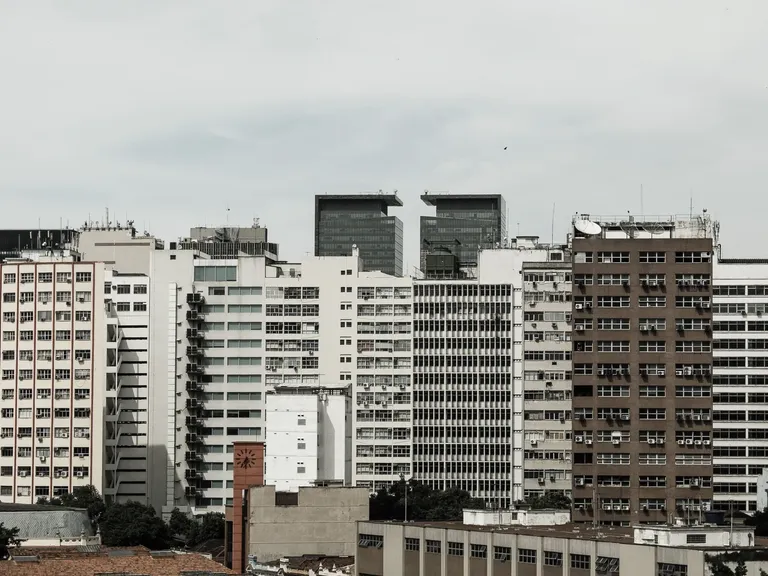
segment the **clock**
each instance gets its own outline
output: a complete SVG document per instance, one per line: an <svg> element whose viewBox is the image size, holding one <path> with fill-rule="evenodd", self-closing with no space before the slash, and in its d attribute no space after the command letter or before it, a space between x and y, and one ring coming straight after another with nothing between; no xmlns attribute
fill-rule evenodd
<svg viewBox="0 0 768 576"><path fill-rule="evenodd" d="M248 449L241 449L235 456L235 465L241 468L246 469L254 467L256 464L257 456L255 451Z"/></svg>

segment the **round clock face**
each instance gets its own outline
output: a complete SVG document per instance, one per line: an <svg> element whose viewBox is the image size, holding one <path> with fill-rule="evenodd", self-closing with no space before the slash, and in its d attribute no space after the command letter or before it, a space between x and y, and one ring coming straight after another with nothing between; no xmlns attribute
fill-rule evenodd
<svg viewBox="0 0 768 576"><path fill-rule="evenodd" d="M246 468L250 468L256 465L256 454L253 450L245 449L240 451L239 451L235 458L235 463L238 467L246 469Z"/></svg>

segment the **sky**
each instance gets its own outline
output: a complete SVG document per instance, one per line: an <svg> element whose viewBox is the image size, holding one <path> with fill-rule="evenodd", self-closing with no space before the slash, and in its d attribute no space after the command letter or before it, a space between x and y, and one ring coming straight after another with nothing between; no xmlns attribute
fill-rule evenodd
<svg viewBox="0 0 768 576"><path fill-rule="evenodd" d="M286 259L296 260L313 251L314 194L397 191L405 206L391 211L404 221L407 265L418 264L418 218L431 212L418 198L425 190L461 193L501 193L506 197L511 232L564 241L573 214L685 214L705 209L720 221L724 256L768 257L762 236L768 219L768 2L696 0L581 0L448 2L435 0L122 0L0 0L0 227L80 225L87 219L135 220L137 226L169 241L187 233L191 225L249 225L258 217Z"/></svg>

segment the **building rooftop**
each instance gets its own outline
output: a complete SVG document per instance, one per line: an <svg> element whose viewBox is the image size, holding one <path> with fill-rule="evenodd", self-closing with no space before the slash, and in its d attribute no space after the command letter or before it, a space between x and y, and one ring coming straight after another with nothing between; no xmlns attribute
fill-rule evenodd
<svg viewBox="0 0 768 576"><path fill-rule="evenodd" d="M82 547L32 548L19 547L11 550L11 557L8 561L0 562L0 575L47 576L54 574L58 576L94 576L98 574L140 574L144 576L180 576L186 573L193 572L199 574L234 574L234 572L213 561L198 554L178 554L170 551L152 552L143 547L121 548L111 548L100 546Z"/></svg>
<svg viewBox="0 0 768 576"><path fill-rule="evenodd" d="M482 200L497 200L502 201L504 197L500 194L454 194L445 192L447 193L426 193L421 196L421 200L428 206L435 206L442 201Z"/></svg>
<svg viewBox="0 0 768 576"><path fill-rule="evenodd" d="M404 205L395 192L392 194L380 193L364 193L360 194L338 194L340 195L329 194L315 195L316 204L326 201L368 201L382 203L388 206L400 207Z"/></svg>
<svg viewBox="0 0 768 576"><path fill-rule="evenodd" d="M558 538L584 540L598 540L627 544L634 544L634 527L614 527L604 526L594 527L590 524L576 524L572 523L554 526L486 525L469 525L462 522L411 522L407 523L392 521L368 521L372 524L384 524L422 527L480 532L489 532L503 534L512 534L550 538ZM677 530L688 532L717 529L728 531L730 527L722 526L701 525L695 526L669 526L663 525L655 526L649 525L639 527L645 529ZM755 538L756 548L768 548L768 538ZM734 527L734 530L747 530L745 528Z"/></svg>

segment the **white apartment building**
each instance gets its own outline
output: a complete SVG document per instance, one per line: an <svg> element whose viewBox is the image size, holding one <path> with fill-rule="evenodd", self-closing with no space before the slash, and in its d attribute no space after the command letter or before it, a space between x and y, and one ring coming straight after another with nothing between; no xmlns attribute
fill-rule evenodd
<svg viewBox="0 0 768 576"><path fill-rule="evenodd" d="M512 241L510 248L481 251L478 256L477 277L470 280L420 281L414 283L414 477L435 489L460 488L499 507L506 507L523 498L524 405L523 322L523 263L564 260L563 249L539 245L537 237L521 237ZM550 361L550 370L566 369L564 362L571 359L564 351L562 362Z"/></svg>
<svg viewBox="0 0 768 576"><path fill-rule="evenodd" d="M107 500L119 502L136 501L148 503L147 469L150 446L148 432L148 420L152 408L149 404L149 284L150 280L146 275L132 274L123 274L107 269L104 282L106 321L105 428L104 435L105 451L103 492Z"/></svg>
<svg viewBox="0 0 768 576"><path fill-rule="evenodd" d="M359 272L359 257L315 257L298 264L274 263L269 257L245 256L234 259L212 258L189 244L171 243L168 250L154 251L150 305L150 440L164 438L162 448L151 446L147 488L150 494L161 486L164 493L150 496L168 514L173 507L188 507L192 512L219 511L230 502L232 481L231 450L234 441L266 441L265 392L279 386L322 387L354 384L352 425L356 440L352 482L373 489L377 482L391 482L410 472L411 281L375 272Z"/></svg>
<svg viewBox="0 0 768 576"><path fill-rule="evenodd" d="M717 258L713 266L713 390L713 508L727 511L731 509L752 512L758 510L758 480L768 465L768 260L746 260Z"/></svg>
<svg viewBox="0 0 768 576"><path fill-rule="evenodd" d="M77 261L68 250L56 253L40 252L4 261L0 266L2 280L0 362L2 397L0 439L0 497L4 502L33 503L39 498L50 498L70 492L76 487L91 484L102 490L105 372L105 349L106 317L104 307L105 270L103 264Z"/></svg>
<svg viewBox="0 0 768 576"><path fill-rule="evenodd" d="M561 247L557 253L562 255L562 261L523 262L524 298L523 326L524 426L524 499L541 496L549 490L571 495L572 445L572 413L571 310L572 282L569 252ZM574 441L585 442L583 437ZM575 328L584 330L584 325Z"/></svg>
<svg viewBox="0 0 768 576"><path fill-rule="evenodd" d="M275 486L278 491L296 492L301 486L326 485L351 485L352 422L350 386L326 387L318 388L290 386L277 386L267 391L266 412L265 484Z"/></svg>

